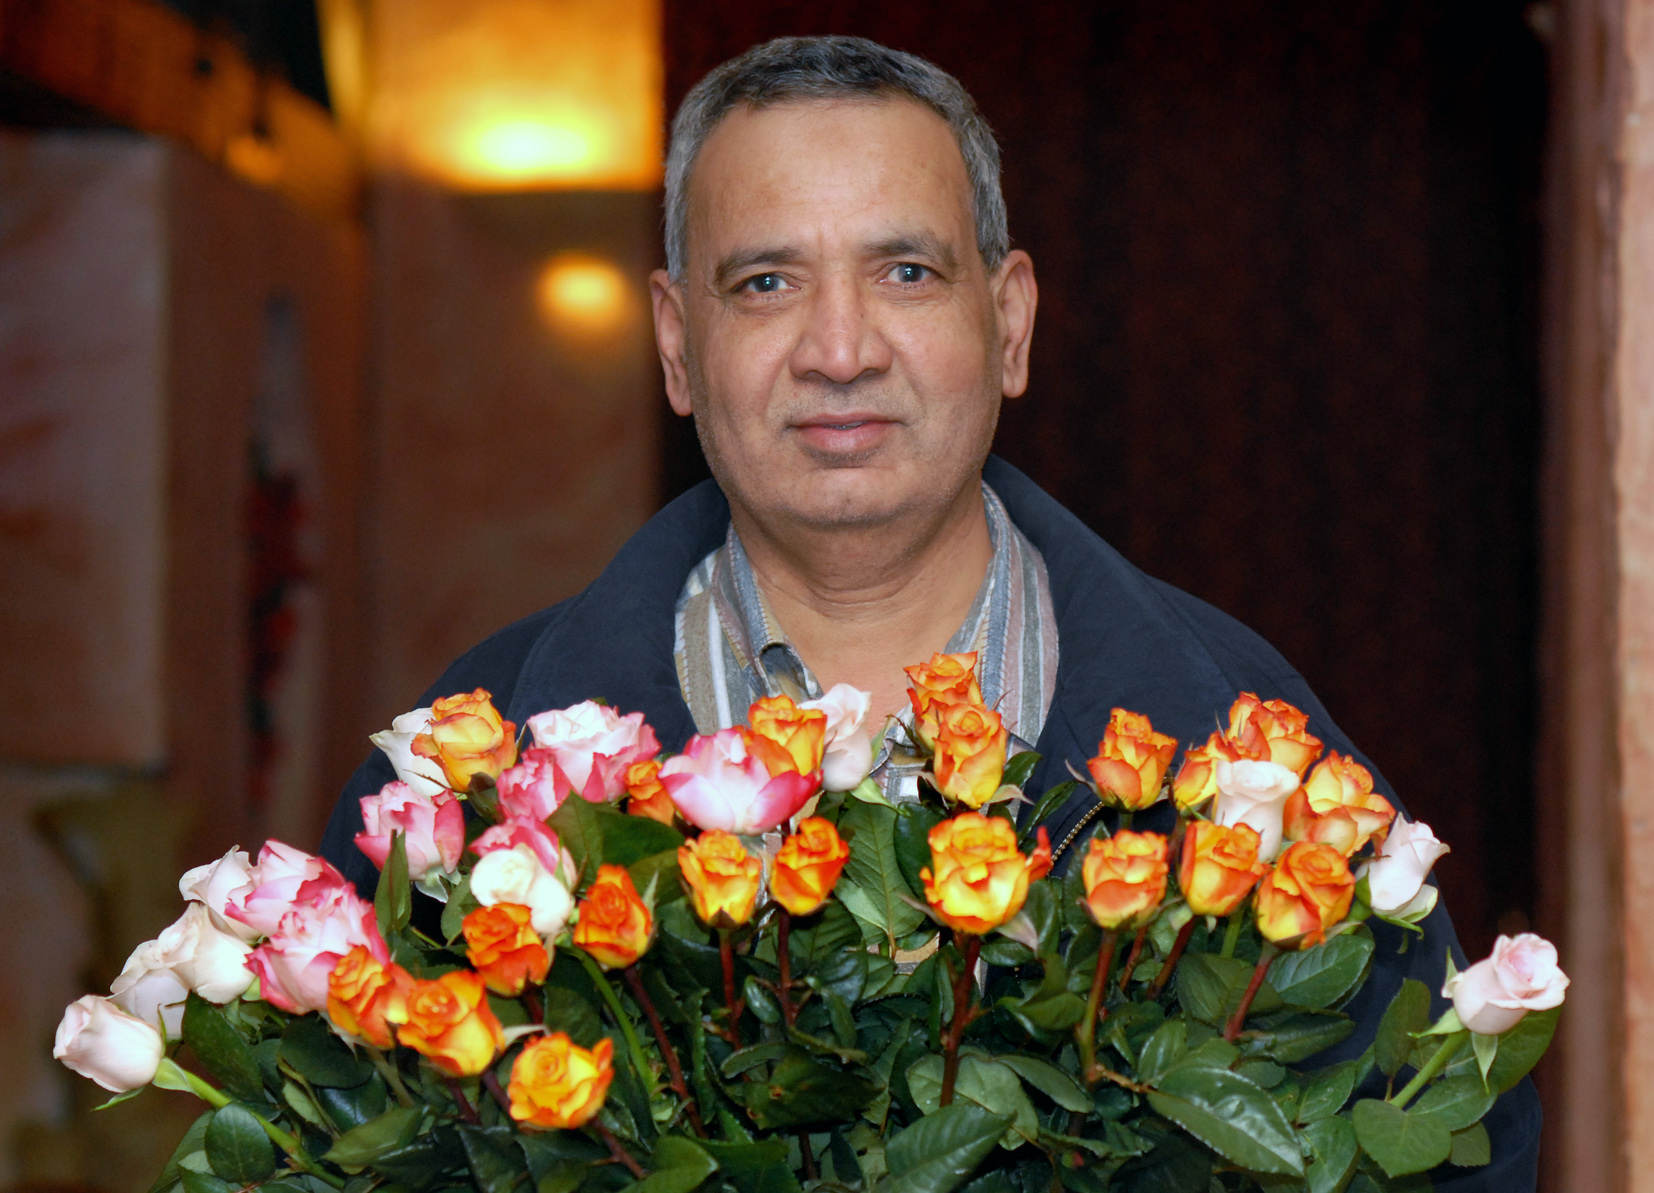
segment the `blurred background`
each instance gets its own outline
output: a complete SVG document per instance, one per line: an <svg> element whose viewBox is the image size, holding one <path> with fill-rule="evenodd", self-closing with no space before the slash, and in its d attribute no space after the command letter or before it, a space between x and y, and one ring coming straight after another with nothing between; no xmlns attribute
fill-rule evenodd
<svg viewBox="0 0 1654 1193"><path fill-rule="evenodd" d="M1548 516L1567 484L1548 463L1565 440L1566 313L1589 286L1567 280L1569 146L1613 156L1567 126L1570 93L1612 93L1619 68L1587 31L1640 6L1468 0L1050 2L771 0L0 0L0 708L0 863L10 907L0 953L0 1188L143 1190L193 1111L152 1096L91 1117L96 1091L49 1060L50 1038L64 1003L108 983L133 945L176 917L181 869L273 835L310 849L370 733L409 707L451 658L497 627L578 591L658 506L707 474L691 427L667 411L651 339L645 278L660 261L659 167L666 116L703 72L760 40L788 33L858 33L929 57L962 79L1001 138L1012 238L1034 255L1042 292L1031 392L1006 410L996 447L1140 566L1248 622L1299 668L1405 804L1454 846L1438 873L1467 951L1480 956L1500 931L1568 932L1571 749L1553 713L1568 609L1591 636L1595 605L1547 605L1570 541ZM1608 439L1566 474L1600 486L1612 460Z"/></svg>

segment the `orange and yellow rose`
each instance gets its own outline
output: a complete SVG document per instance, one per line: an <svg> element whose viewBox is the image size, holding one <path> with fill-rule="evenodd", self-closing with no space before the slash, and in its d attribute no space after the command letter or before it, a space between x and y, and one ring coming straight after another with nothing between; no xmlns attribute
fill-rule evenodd
<svg viewBox="0 0 1654 1193"><path fill-rule="evenodd" d="M550 957L532 924L530 908L519 904L503 902L474 909L462 920L462 932L466 942L468 959L490 990L503 996L516 997L530 981L537 984L543 981L549 968Z"/></svg>
<svg viewBox="0 0 1654 1193"><path fill-rule="evenodd" d="M1321 753L1322 741L1307 732L1308 715L1283 700L1260 701L1254 693L1242 693L1231 707L1228 736L1246 758L1271 761L1290 769L1301 779L1309 766Z"/></svg>
<svg viewBox="0 0 1654 1193"><path fill-rule="evenodd" d="M403 968L393 963L381 963L366 946L356 945L336 963L328 979L327 1016L338 1029L381 1049L392 1047L395 1024L406 1017L406 1000L415 980Z"/></svg>
<svg viewBox="0 0 1654 1193"><path fill-rule="evenodd" d="M1216 766L1220 760L1236 761L1244 757L1236 745L1218 732L1213 732L1205 745L1189 749L1172 783L1173 799L1180 812L1187 813L1195 811L1214 797L1218 792Z"/></svg>
<svg viewBox="0 0 1654 1193"><path fill-rule="evenodd" d="M1100 797L1106 802L1129 811L1137 811L1151 806L1160 799L1163 779L1177 748L1177 739L1154 731L1149 717L1115 707L1096 756L1090 759L1087 765Z"/></svg>
<svg viewBox="0 0 1654 1193"><path fill-rule="evenodd" d="M504 1046L503 1028L487 1003L484 980L477 974L463 969L414 983L406 999L406 1021L397 1026L397 1042L422 1054L441 1072L454 1077L474 1076L486 1070Z"/></svg>
<svg viewBox="0 0 1654 1193"><path fill-rule="evenodd" d="M763 762L771 777L789 773L812 775L821 769L827 726L827 714L821 710L801 708L787 694L760 698L749 707L748 750Z"/></svg>
<svg viewBox="0 0 1654 1193"><path fill-rule="evenodd" d="M666 788L659 778L661 762L657 757L630 764L624 774L623 781L628 797L626 810L629 814L646 816L669 826L674 823L676 809Z"/></svg>
<svg viewBox="0 0 1654 1193"><path fill-rule="evenodd" d="M1343 920L1351 907L1356 881L1343 854L1330 845L1300 840L1287 848L1277 861L1274 869L1259 882L1256 900L1256 916L1259 933L1282 949L1296 949L1323 942L1327 930Z"/></svg>
<svg viewBox="0 0 1654 1193"><path fill-rule="evenodd" d="M495 779L517 761L516 724L503 720L492 704L489 692L480 688L468 694L458 694L438 699L432 704L430 725L426 731L416 736L411 743L412 754L438 762L451 788L459 793L467 790L474 775L483 774Z"/></svg>
<svg viewBox="0 0 1654 1193"><path fill-rule="evenodd" d="M1240 824L1230 827L1197 820L1188 824L1179 862L1179 884L1189 908L1195 915L1228 916L1240 906L1269 867L1259 860L1260 834L1249 825Z"/></svg>
<svg viewBox="0 0 1654 1193"><path fill-rule="evenodd" d="M762 877L762 862L748 852L738 837L722 830L709 830L686 842L678 851L679 868L696 914L704 923L716 928L733 928L746 924L753 914Z"/></svg>
<svg viewBox="0 0 1654 1193"><path fill-rule="evenodd" d="M1093 837L1082 867L1086 910L1099 927L1110 930L1139 928L1153 919L1165 894L1169 874L1167 837L1158 833L1121 830L1110 837Z"/></svg>
<svg viewBox="0 0 1654 1193"><path fill-rule="evenodd" d="M652 941L654 918L649 908L642 901L626 868L614 863L599 866L597 875L579 905L578 920L573 935L573 942L607 969L623 968L633 963L647 951Z"/></svg>
<svg viewBox="0 0 1654 1193"><path fill-rule="evenodd" d="M941 709L956 704L981 705L982 695L974 671L977 660L976 652L955 654L934 654L929 662L903 668L910 680L909 697L913 709L916 735L927 749L933 749L937 725Z"/></svg>
<svg viewBox="0 0 1654 1193"><path fill-rule="evenodd" d="M1353 758L1331 751L1314 769L1303 785L1287 801L1284 812L1284 827L1287 838L1331 844L1347 857L1352 856L1370 841L1382 843L1396 814L1392 804L1373 790L1372 774Z"/></svg>
<svg viewBox="0 0 1654 1193"><path fill-rule="evenodd" d="M987 803L999 788L1006 760L1008 736L999 714L977 704L954 704L940 707L933 743L932 771L937 790L948 799L976 810Z"/></svg>
<svg viewBox="0 0 1654 1193"><path fill-rule="evenodd" d="M797 832L784 840L772 864L770 879L770 893L790 914L797 916L807 915L818 909L830 894L849 856L849 849L831 822L819 817L810 817L801 822Z"/></svg>
<svg viewBox="0 0 1654 1193"><path fill-rule="evenodd" d="M1038 831L1038 845L1031 855L1025 856L1018 850L1015 829L1008 820L967 811L936 825L927 836L933 865L920 871L926 901L938 918L957 932L982 936L1014 917L1024 906L1030 884L1050 871L1051 857L1049 841L1043 825Z"/></svg>
<svg viewBox="0 0 1654 1193"><path fill-rule="evenodd" d="M514 1062L507 1091L511 1117L526 1127L546 1129L579 1129L600 1111L613 1078L613 1041L601 1038L590 1051L578 1046L564 1032L554 1032L530 1041Z"/></svg>

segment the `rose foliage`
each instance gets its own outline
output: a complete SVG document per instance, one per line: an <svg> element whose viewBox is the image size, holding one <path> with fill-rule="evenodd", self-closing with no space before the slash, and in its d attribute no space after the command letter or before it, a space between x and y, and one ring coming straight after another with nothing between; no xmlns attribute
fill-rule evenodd
<svg viewBox="0 0 1654 1193"><path fill-rule="evenodd" d="M1323 751L1299 709L1242 693L1222 730L1183 752L1137 711L1116 710L1097 754L1032 805L1022 792L1038 756L1016 753L977 684L972 654L910 667L912 711L894 746L928 760L919 800L893 806L867 778L877 743L866 695L844 687L801 707L782 695L759 702L750 720L664 757L644 720L591 703L526 718L527 746L483 691L455 694L375 735L399 779L364 802L363 850L383 869L370 905L326 862L272 841L255 861L239 850L183 876L184 916L134 953L110 996L78 999L59 1027L56 1056L123 1099L152 1083L208 1102L151 1193L223 1193L255 1186L304 1193L477 1189L487 1193L797 1193L816 1186L851 1193L1103 1193L1107 1190L1420 1190L1435 1168L1488 1163L1484 1115L1535 1063L1552 1037L1567 983L1550 943L1524 934L1462 973L1447 965L1446 1012L1430 1020L1431 990L1404 982L1365 1053L1332 1065L1318 1058L1356 1029L1343 1010L1364 988L1381 942L1405 939L1436 902L1428 871L1447 846L1398 815L1357 760ZM1039 822L1075 797L1087 806L1078 826L1054 843ZM1162 801L1170 833L1131 825Z"/></svg>

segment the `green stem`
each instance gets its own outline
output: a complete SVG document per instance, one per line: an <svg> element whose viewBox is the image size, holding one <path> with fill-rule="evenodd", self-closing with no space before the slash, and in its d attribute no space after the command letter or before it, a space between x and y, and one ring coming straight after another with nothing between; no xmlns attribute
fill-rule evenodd
<svg viewBox="0 0 1654 1193"><path fill-rule="evenodd" d="M1470 1034L1467 1030L1450 1035L1405 1087L1389 1099L1389 1103L1403 1109L1438 1073L1442 1071L1469 1040Z"/></svg>
<svg viewBox="0 0 1654 1193"><path fill-rule="evenodd" d="M1227 958L1232 957L1237 945L1246 914L1245 910L1237 910L1229 918L1220 956Z"/></svg>
<svg viewBox="0 0 1654 1193"><path fill-rule="evenodd" d="M413 1106L414 1102L402 1079L394 1060L394 1056L387 1056L385 1052L370 1045L366 1049L370 1060L393 1091L400 1105L407 1107Z"/></svg>
<svg viewBox="0 0 1654 1193"><path fill-rule="evenodd" d="M651 1081L653 1070L649 1065L631 1020L623 1009L616 992L595 960L582 950L569 946L568 951L578 957L607 1005L625 1037L639 1081L647 1083Z"/></svg>
<svg viewBox="0 0 1654 1193"><path fill-rule="evenodd" d="M1082 1079L1089 1089L1095 1082L1092 1072L1095 1061L1095 1031L1108 978L1119 937L1118 930L1107 930L1101 939L1095 971L1085 1014L1076 1031Z"/></svg>
<svg viewBox="0 0 1654 1193"><path fill-rule="evenodd" d="M244 1107L258 1121L268 1137L287 1154L295 1167L322 1180L337 1189L343 1189L344 1181L318 1166L308 1155L294 1136L271 1123L249 1107ZM157 1073L158 1078L165 1076L170 1080L155 1082L162 1087L176 1089L184 1087L216 1108L222 1108L232 1102L231 1098L196 1075L167 1059L162 1062L163 1069Z"/></svg>

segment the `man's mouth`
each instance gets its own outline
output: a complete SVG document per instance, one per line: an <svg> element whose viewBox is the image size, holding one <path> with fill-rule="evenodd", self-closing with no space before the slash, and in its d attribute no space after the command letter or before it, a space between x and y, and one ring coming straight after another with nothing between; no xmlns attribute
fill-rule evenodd
<svg viewBox="0 0 1654 1193"><path fill-rule="evenodd" d="M812 450L834 456L862 453L876 448L894 424L893 420L875 415L856 413L817 416L796 424L801 439Z"/></svg>

